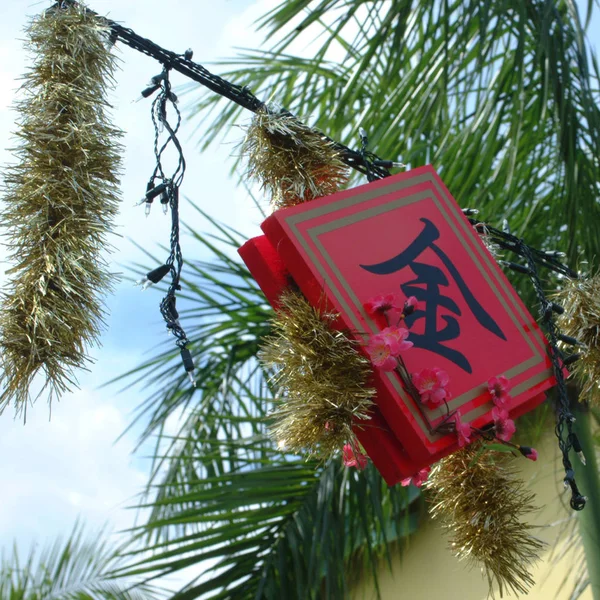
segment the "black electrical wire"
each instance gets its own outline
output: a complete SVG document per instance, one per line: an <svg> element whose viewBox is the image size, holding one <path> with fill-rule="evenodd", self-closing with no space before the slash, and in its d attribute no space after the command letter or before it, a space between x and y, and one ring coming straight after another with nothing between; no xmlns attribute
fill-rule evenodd
<svg viewBox="0 0 600 600"><path fill-rule="evenodd" d="M576 435L573 431L573 424L575 420L570 408L570 403L563 369L570 357L565 358L558 345L559 339L564 338L560 333L555 321L555 314L560 314L563 308L548 299L541 282L537 267L547 268L561 275L574 279L578 279L578 274L556 259L556 253L544 252L530 247L520 238L507 231L501 231L471 217L470 222L493 243L506 250L511 251L525 260L525 265L504 261L505 265L517 272L526 274L530 277L537 297L540 313L540 320L548 341L548 352L557 386L556 421L555 431L565 472L564 484L571 490L570 507L578 511L585 507L586 497L581 494L575 480L575 472L571 463L569 454L572 449L582 457L581 447ZM576 339L568 338L571 343L577 343Z"/></svg>
<svg viewBox="0 0 600 600"><path fill-rule="evenodd" d="M271 111L268 105L257 98L248 88L230 82L219 76L212 73L200 64L192 61L190 50L181 55L163 48L154 42L137 34L131 29L123 26L90 10L86 9L105 23L110 29L111 42L120 41L133 49L145 54L159 62L166 68L177 72L209 89L219 95L254 113L261 111ZM340 153L340 158L347 166L367 175L370 180L384 178L391 175L388 169L373 162L385 163L390 161L383 161L373 153L361 151L355 151L319 132L325 139L329 140ZM55 4L53 8L78 4L73 0L64 0ZM279 109L276 114L297 119L292 113L284 109Z"/></svg>

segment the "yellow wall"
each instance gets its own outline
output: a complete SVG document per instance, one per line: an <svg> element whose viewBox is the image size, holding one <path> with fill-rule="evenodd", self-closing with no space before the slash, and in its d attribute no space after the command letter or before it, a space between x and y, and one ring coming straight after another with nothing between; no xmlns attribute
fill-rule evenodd
<svg viewBox="0 0 600 600"><path fill-rule="evenodd" d="M538 506L542 508L530 521L540 528L532 533L549 544L540 561L532 570L536 584L525 597L537 600L566 600L570 598L578 566L581 562L582 552L579 544L567 551L566 543L575 525L573 511L568 507L569 495L564 493L561 471L562 465L558 457L558 451L554 437L548 433L537 446L540 455L538 461L519 460L522 470L522 476L536 493ZM409 542L402 555L394 559L392 573L386 563L379 570L379 581L382 599L431 600L482 600L488 597L487 583L478 568L472 568L456 559L448 549L448 539L442 531L438 523L426 520ZM353 592L351 600L372 600L376 599L372 580L364 579ZM582 600L593 600L589 589L581 596Z"/></svg>

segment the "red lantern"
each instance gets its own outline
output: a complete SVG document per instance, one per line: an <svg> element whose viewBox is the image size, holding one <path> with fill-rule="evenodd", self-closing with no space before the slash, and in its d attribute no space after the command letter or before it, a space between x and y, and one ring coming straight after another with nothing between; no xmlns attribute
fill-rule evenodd
<svg viewBox="0 0 600 600"><path fill-rule="evenodd" d="M545 398L542 392L555 383L543 333L431 165L278 211L262 223L263 236L248 241L239 252L271 304L277 309L277 297L293 281L312 305L323 306L323 301L340 315L338 325L362 343L386 325L366 312L363 304L378 294L395 294L400 298L417 297L418 307L406 320L414 346L402 356L410 373L437 366L450 375L451 398L446 405L430 410L407 393L397 372L375 369L376 405L370 420L356 424L356 435L388 483L392 485L458 449L456 434L435 431L451 411L459 410L463 421L481 430L491 423L493 405L487 384L490 377L504 375L511 383L511 396L507 408L512 418L531 410Z"/></svg>

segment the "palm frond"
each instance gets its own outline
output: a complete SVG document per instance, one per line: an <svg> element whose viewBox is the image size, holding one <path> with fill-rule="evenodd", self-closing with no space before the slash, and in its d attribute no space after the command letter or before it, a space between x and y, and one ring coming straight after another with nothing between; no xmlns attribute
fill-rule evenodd
<svg viewBox="0 0 600 600"><path fill-rule="evenodd" d="M384 158L400 159L412 167L431 162L436 166L452 192L462 204L482 209L484 216L499 223L504 217L535 246L565 249L572 263L582 254L589 258L599 254L600 240L593 225L599 218L597 175L600 168L600 118L597 65L586 40L575 2L548 0L500 2L467 0L438 3L401 0L397 2L324 0L319 2L298 1L281 3L260 22L270 39L279 39L270 50L248 52L224 64L237 67L224 74L304 117L308 116L326 133L350 146L356 145L359 124L367 130L375 151ZM216 115L201 139L205 145L221 134L238 112L230 107L222 112L223 102L208 93L201 95L196 108L200 114L212 107ZM314 59L291 51L309 42Z"/></svg>
<svg viewBox="0 0 600 600"><path fill-rule="evenodd" d="M388 489L378 472L372 467L362 474L346 471L338 460L324 465L294 457L277 448L267 432L268 414L276 393L255 358L262 338L269 332L271 311L246 269L229 252L242 244L235 232L209 219L217 231L211 236L188 231L213 260L188 262L182 297L187 300L187 309L179 311L192 342L192 350L198 370L196 390L182 377L178 358L169 350L119 379L123 381L142 380L157 390L140 409L139 418L150 417L143 438L156 437L152 477L138 507L148 515L146 522L131 533L143 543L144 550L124 553L137 563L119 572L156 578L199 565L205 574L185 587L176 598L311 598L323 587L331 598L345 598L351 578L344 567L352 560L354 575L369 567L374 572L377 561L389 554L389 544L403 539L417 527L420 504L418 490ZM167 419L178 413L181 417L176 435L167 435Z"/></svg>
<svg viewBox="0 0 600 600"><path fill-rule="evenodd" d="M67 539L59 539L38 552L35 545L23 561L15 545L12 554L2 556L0 560L0 599L5 600L27 599L38 600L153 600L166 597L166 590L142 582L137 578L123 578L115 579L111 572L118 567L123 567L123 559L118 555L123 551L123 547L111 547L106 539L101 536L84 537L84 528L77 522Z"/></svg>
<svg viewBox="0 0 600 600"><path fill-rule="evenodd" d="M321 466L286 456L274 449L269 450L260 439L243 438L235 440L214 440L203 448L203 458L213 457L218 464L225 460L230 462L225 471L209 476L206 469L199 469L196 476L157 485L158 497L149 504L154 515L137 533L142 538L155 535L151 556L142 558L125 574L159 577L196 565L205 565L206 571L174 596L177 600L197 598L271 598L310 599L323 591L328 598L347 598L352 577L347 574L349 560L354 566L352 573L356 578L368 567L376 576L377 561L389 555L389 544L400 540L416 530L419 515L418 492L401 488L387 488L376 470L371 466L363 473L350 472L337 461ZM165 536L161 533L178 527L177 535Z"/></svg>

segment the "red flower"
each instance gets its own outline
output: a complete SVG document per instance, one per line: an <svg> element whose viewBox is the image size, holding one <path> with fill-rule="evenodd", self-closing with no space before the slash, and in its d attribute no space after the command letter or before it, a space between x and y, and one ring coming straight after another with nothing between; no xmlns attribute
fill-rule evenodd
<svg viewBox="0 0 600 600"><path fill-rule="evenodd" d="M496 407L492 411L492 417L494 421L496 437L502 441L509 441L512 437L517 429L513 420L509 419L509 415L507 410Z"/></svg>
<svg viewBox="0 0 600 600"><path fill-rule="evenodd" d="M427 368L411 375L412 381L419 393L423 403L429 405L433 408L437 407L445 400L450 399L450 394L446 387L449 382L449 377L446 372L436 367L431 369Z"/></svg>
<svg viewBox="0 0 600 600"><path fill-rule="evenodd" d="M343 448L343 462L346 467L355 467L359 470L364 469L367 465L368 460L366 455L365 455L357 449L356 452L351 444L345 444Z"/></svg>
<svg viewBox="0 0 600 600"><path fill-rule="evenodd" d="M470 435L471 437L472 431L471 426L467 423L462 423L460 411L456 411L454 416L455 430L458 436L458 444L460 448L471 442Z"/></svg>
<svg viewBox="0 0 600 600"><path fill-rule="evenodd" d="M374 337L382 339L389 347L390 351L393 356L398 356L402 351L410 349L413 345L413 343L406 340L409 334L408 329L399 327L387 327Z"/></svg>
<svg viewBox="0 0 600 600"><path fill-rule="evenodd" d="M371 337L367 346L366 345L366 350L370 357L372 362L375 366L380 368L384 371L391 371L395 369L397 365L397 360L392 352L389 344L379 334Z"/></svg>
<svg viewBox="0 0 600 600"><path fill-rule="evenodd" d="M506 377L502 376L492 377L488 380L488 389L492 397L493 403L503 409L510 398L508 391L510 388L510 382Z"/></svg>
<svg viewBox="0 0 600 600"><path fill-rule="evenodd" d="M384 295L377 295L367 301L363 305L367 313L372 316L376 316L378 314L383 314L393 308L398 308L396 305L396 297L392 294L388 294Z"/></svg>
<svg viewBox="0 0 600 600"><path fill-rule="evenodd" d="M538 453L536 449L531 447L523 446L519 446L519 450L523 456L533 461L537 461L538 455Z"/></svg>
<svg viewBox="0 0 600 600"><path fill-rule="evenodd" d="M416 474L411 477L406 478L401 481L401 485L406 487L411 484L411 483L417 487L421 487L423 483L427 480L431 469L430 467L425 467Z"/></svg>

